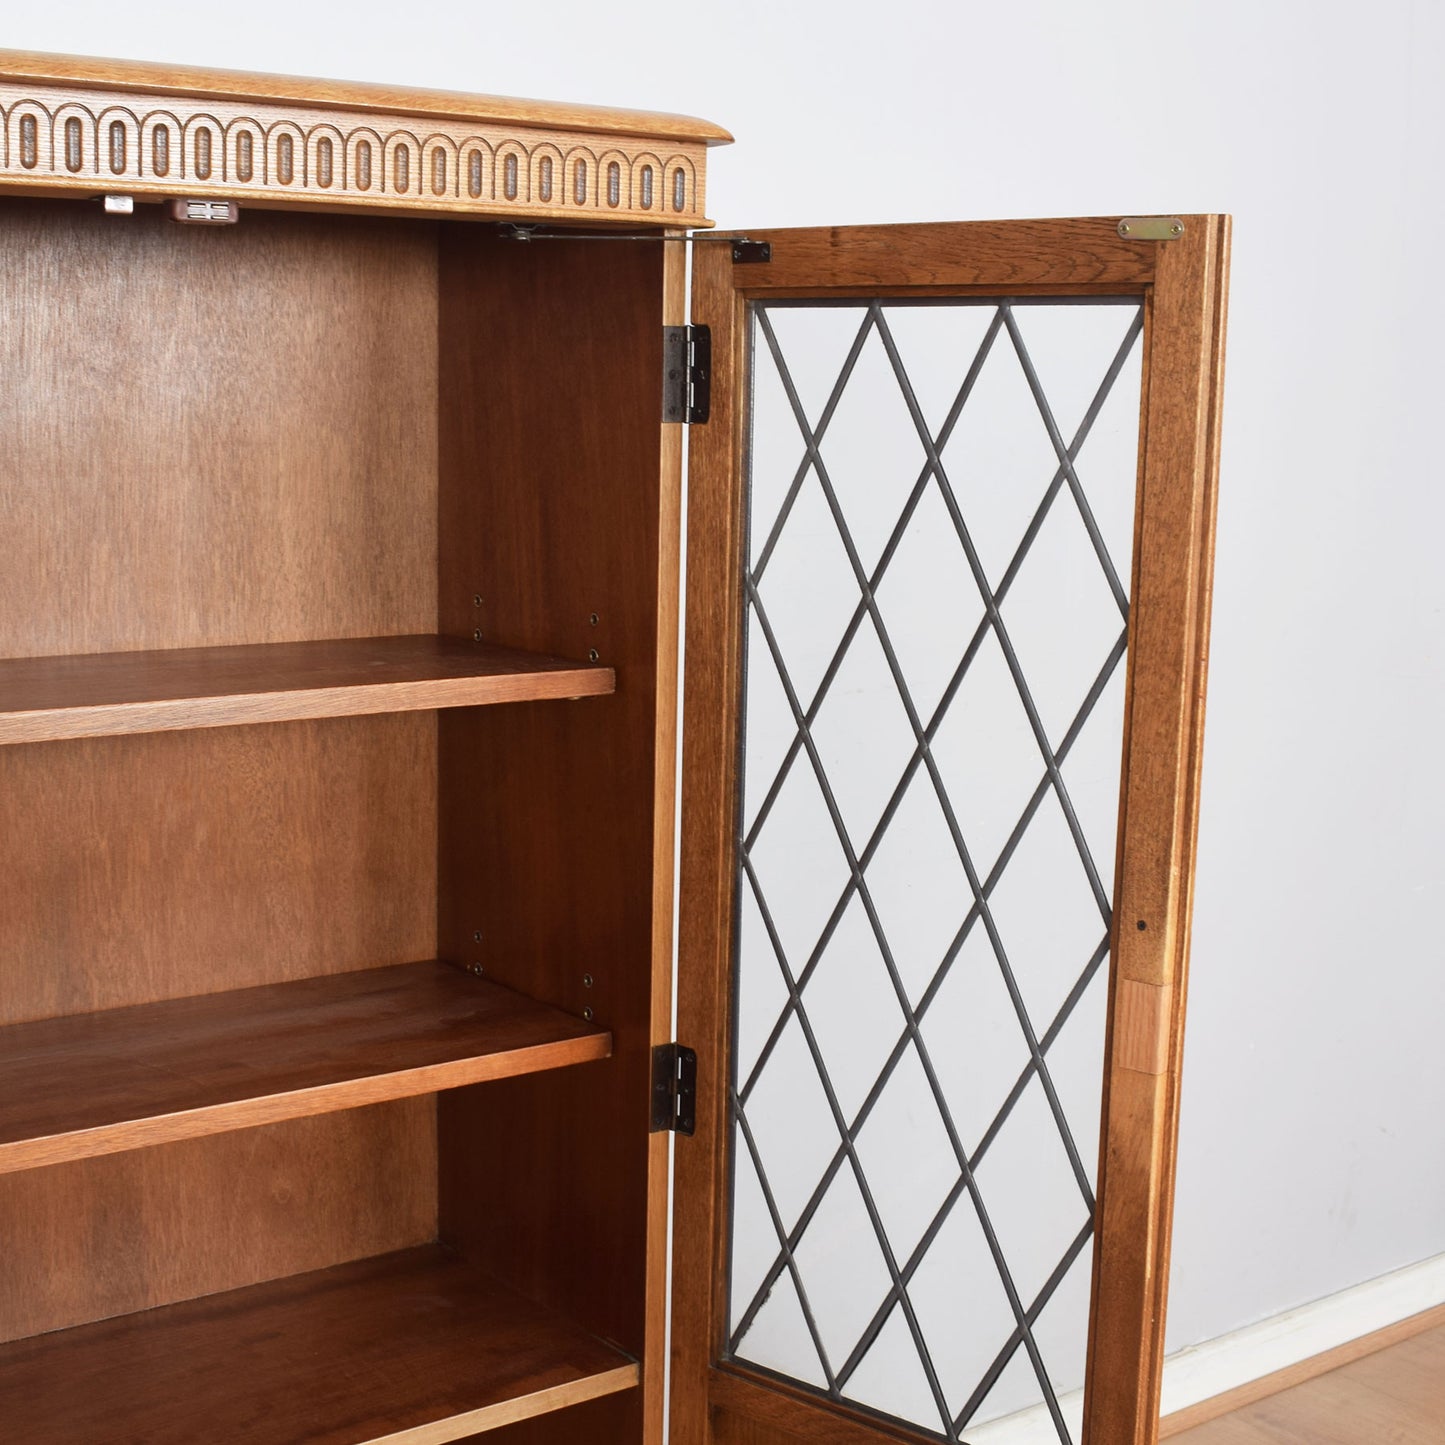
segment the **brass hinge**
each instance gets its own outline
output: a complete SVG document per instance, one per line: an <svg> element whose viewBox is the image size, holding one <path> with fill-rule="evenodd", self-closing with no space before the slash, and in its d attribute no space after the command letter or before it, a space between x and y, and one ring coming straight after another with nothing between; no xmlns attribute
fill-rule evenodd
<svg viewBox="0 0 1445 1445"><path fill-rule="evenodd" d="M668 326L663 328L663 389L662 418L663 422L707 423L710 413L711 335L708 326Z"/></svg>
<svg viewBox="0 0 1445 1445"><path fill-rule="evenodd" d="M697 1056L692 1048L673 1042L655 1047L653 1053L652 1132L669 1131L690 1136L695 1132L695 1107Z"/></svg>

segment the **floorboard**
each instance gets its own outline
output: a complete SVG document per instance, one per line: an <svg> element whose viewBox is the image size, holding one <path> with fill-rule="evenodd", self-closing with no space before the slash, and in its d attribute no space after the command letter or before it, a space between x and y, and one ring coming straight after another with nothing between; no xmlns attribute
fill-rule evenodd
<svg viewBox="0 0 1445 1445"><path fill-rule="evenodd" d="M1445 1445L1445 1325L1441 1325L1172 1437L1171 1445Z"/></svg>

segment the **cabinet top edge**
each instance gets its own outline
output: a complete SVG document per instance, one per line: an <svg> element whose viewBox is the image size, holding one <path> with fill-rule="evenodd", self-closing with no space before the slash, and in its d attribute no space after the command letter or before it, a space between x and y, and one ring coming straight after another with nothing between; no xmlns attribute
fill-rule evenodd
<svg viewBox="0 0 1445 1445"><path fill-rule="evenodd" d="M698 142L710 145L731 143L733 135L714 123L683 115L371 83L288 76L126 60L0 49L0 83L93 87L171 97L233 101L261 100L278 103L449 119Z"/></svg>

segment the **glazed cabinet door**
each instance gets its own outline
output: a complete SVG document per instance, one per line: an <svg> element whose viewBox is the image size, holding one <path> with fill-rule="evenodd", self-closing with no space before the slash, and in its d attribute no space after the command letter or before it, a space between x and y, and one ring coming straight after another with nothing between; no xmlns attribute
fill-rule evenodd
<svg viewBox="0 0 1445 1445"><path fill-rule="evenodd" d="M711 419L690 431L679 1036L698 1056L695 1133L676 1140L671 1432L672 1445L773 1445L923 1440L1151 1445L1157 1438L1206 660L1229 226L1226 217L1190 216L782 231L696 245L693 320L711 331Z"/></svg>

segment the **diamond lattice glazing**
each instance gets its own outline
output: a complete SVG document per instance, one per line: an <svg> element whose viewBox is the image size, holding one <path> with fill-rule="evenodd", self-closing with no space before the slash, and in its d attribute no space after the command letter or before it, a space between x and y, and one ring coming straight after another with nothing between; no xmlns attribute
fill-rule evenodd
<svg viewBox="0 0 1445 1445"><path fill-rule="evenodd" d="M1084 1001L1099 994L1108 952L1113 835L1107 795L1117 791L1118 724L1129 601L1116 557L1127 557L1134 479L1135 397L1142 316L1137 303L997 302L910 307L881 302L755 305L742 834L739 852L738 1033L734 1084L731 1356L956 1442L971 1422L1037 1403L1071 1440L1057 1380L1072 1384L1083 1342L1053 1302L1086 1300L1102 1032ZM1113 722L1113 762L1093 741Z"/></svg>

